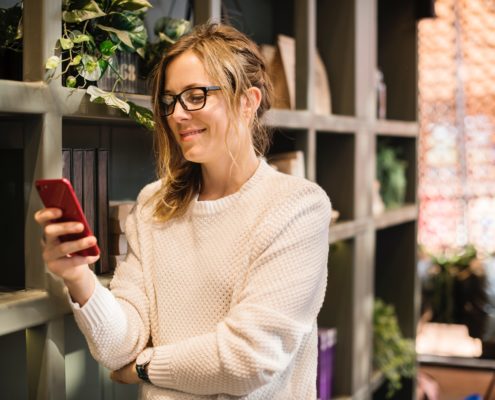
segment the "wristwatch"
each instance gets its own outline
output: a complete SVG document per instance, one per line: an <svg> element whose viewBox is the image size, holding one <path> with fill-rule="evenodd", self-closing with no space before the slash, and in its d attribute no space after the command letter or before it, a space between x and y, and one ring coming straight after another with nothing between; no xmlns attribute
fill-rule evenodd
<svg viewBox="0 0 495 400"><path fill-rule="evenodd" d="M150 383L150 380L148 375L147 368L152 358L153 354L153 348L149 347L139 354L136 360L136 371L139 378L144 381Z"/></svg>

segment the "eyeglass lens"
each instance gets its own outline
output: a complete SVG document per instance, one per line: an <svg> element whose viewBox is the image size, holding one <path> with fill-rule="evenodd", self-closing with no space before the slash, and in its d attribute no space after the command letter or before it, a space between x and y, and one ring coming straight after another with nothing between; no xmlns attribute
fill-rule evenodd
<svg viewBox="0 0 495 400"><path fill-rule="evenodd" d="M206 91L202 88L192 88L186 90L180 94L176 96L172 95L164 95L163 99L165 115L169 115L173 113L177 99L179 100L183 108L188 111L194 111L203 108L206 102Z"/></svg>

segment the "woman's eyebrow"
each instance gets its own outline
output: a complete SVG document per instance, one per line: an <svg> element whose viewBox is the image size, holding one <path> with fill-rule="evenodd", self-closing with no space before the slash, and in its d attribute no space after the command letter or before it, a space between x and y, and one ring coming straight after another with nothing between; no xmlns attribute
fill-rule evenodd
<svg viewBox="0 0 495 400"><path fill-rule="evenodd" d="M211 86L211 84L203 83L192 83L183 87L180 91L176 92L172 91L173 90L166 89L164 90L164 94L174 94L183 92L185 90L196 87L206 87Z"/></svg>

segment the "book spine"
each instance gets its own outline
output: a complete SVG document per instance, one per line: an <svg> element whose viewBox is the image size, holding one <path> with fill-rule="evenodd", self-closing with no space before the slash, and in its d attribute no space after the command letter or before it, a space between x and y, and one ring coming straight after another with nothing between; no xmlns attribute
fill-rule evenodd
<svg viewBox="0 0 495 400"><path fill-rule="evenodd" d="M97 232L101 253L99 263L99 267L97 273L106 273L110 271L108 260L108 256L109 252L108 247L109 243L108 242L108 166L109 154L108 150L102 149L97 150L97 182L98 187L97 196L98 200L97 207L97 221L98 227Z"/></svg>
<svg viewBox="0 0 495 400"><path fill-rule="evenodd" d="M83 185L83 154L84 150L78 149L74 149L72 152L72 184L76 195L78 199L84 210Z"/></svg>
<svg viewBox="0 0 495 400"><path fill-rule="evenodd" d="M63 149L62 151L63 165L62 173L62 177L67 179L72 182L72 153L71 149Z"/></svg>
<svg viewBox="0 0 495 400"><path fill-rule="evenodd" d="M83 151L83 209L91 231L97 236L96 227L95 196L96 194L95 179L95 149L88 149ZM96 262L94 265L90 265L91 269L96 273L98 273L98 267Z"/></svg>

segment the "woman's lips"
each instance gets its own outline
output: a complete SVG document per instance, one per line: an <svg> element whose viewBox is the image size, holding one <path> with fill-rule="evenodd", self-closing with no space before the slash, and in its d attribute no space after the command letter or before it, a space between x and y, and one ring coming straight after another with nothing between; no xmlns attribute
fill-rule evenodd
<svg viewBox="0 0 495 400"><path fill-rule="evenodd" d="M182 141L185 141L192 140L194 136L195 136L204 132L207 129L203 128L205 129L195 129L187 130L179 132L179 134L181 138Z"/></svg>

